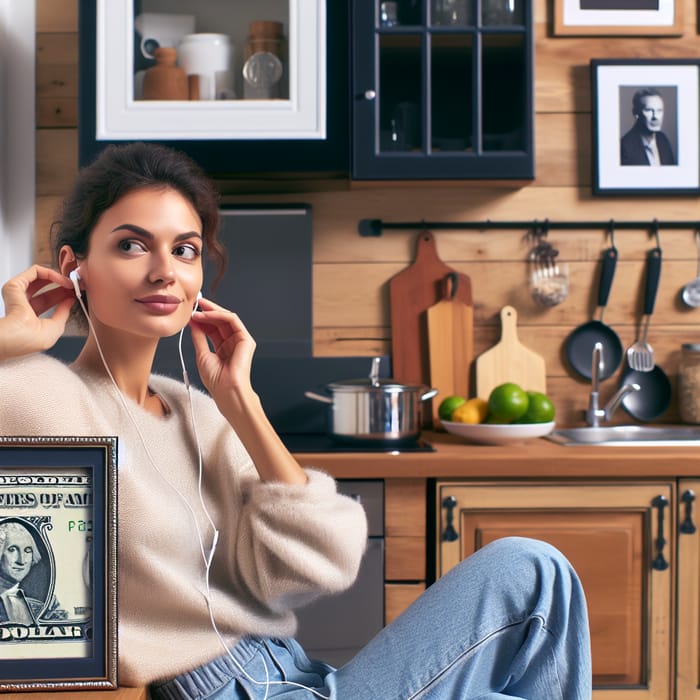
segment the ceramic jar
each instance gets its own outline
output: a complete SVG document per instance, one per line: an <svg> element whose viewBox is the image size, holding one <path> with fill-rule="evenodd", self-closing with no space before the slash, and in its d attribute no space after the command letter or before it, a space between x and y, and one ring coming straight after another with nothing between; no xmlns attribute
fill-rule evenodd
<svg viewBox="0 0 700 700"><path fill-rule="evenodd" d="M143 78L143 99L150 100L188 100L189 95L187 75L183 69L176 65L177 52L175 48L169 47L160 47L153 52L157 63L146 71Z"/></svg>
<svg viewBox="0 0 700 700"><path fill-rule="evenodd" d="M681 419L684 423L700 424L700 344L687 343L682 345L678 373L678 406Z"/></svg>

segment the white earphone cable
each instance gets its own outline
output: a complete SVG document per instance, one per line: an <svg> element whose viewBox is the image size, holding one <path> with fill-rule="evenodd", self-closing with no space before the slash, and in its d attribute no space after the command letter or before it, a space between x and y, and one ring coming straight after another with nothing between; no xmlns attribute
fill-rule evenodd
<svg viewBox="0 0 700 700"><path fill-rule="evenodd" d="M263 700L268 700L270 685L288 685L307 690L322 700L332 700L315 689L289 680L273 681L269 680L269 671L263 656L261 656L266 678L263 682L253 678L233 655L220 632L215 620L211 598L210 575L211 566L218 542L219 532L205 504L202 488L203 476L203 464L201 448L197 427L189 379L186 369L182 349L183 328L180 333L178 348L183 375L183 381L187 391L191 422L195 439L198 459L198 494L202 509L213 530L212 544L207 556L202 533L194 510L189 502L179 489L164 475L153 459L142 432L112 374L102 350L93 324L80 294L75 280L73 280L76 287L76 295L94 337L100 358L121 402L135 429L150 464L163 480L178 496L188 510L194 524L204 565L205 583L206 590L204 594L211 626L225 652L244 677L254 684L266 686Z"/></svg>

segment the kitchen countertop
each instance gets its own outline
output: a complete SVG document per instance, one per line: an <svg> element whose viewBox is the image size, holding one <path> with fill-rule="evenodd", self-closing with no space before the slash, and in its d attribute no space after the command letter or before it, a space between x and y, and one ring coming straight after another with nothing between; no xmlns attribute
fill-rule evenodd
<svg viewBox="0 0 700 700"><path fill-rule="evenodd" d="M302 465L319 467L337 478L449 478L453 477L486 479L523 477L574 478L590 477L605 478L630 477L646 478L700 476L700 449L696 446L563 446L542 438L506 446L490 446L470 444L458 436L434 432L424 432L421 437L435 448L435 452L348 452L314 453L294 452L295 456Z"/></svg>

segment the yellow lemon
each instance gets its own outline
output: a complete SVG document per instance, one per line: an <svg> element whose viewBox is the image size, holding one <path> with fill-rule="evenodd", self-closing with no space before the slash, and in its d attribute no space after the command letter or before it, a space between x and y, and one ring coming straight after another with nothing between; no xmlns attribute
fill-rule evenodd
<svg viewBox="0 0 700 700"><path fill-rule="evenodd" d="M483 399L477 398L472 398L459 406L452 412L451 421L472 424L478 424L486 419L488 412L488 402Z"/></svg>

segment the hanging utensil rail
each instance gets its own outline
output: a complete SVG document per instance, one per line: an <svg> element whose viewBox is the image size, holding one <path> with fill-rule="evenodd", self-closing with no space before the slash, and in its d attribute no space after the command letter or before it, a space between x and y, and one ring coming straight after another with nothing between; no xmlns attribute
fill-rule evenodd
<svg viewBox="0 0 700 700"><path fill-rule="evenodd" d="M617 229L637 230L652 229L658 233L658 229L700 229L700 220L694 221L661 221L657 220L639 221L618 221L613 219L605 221L553 221L548 219L523 221L493 221L489 220L468 222L435 222L423 221L401 222L388 222L381 219L361 219L358 224L358 234L363 237L376 237L381 236L383 230L429 229L433 231L444 230L487 230L530 229L546 224L550 230L556 229L565 230L597 229L610 230L611 226Z"/></svg>

